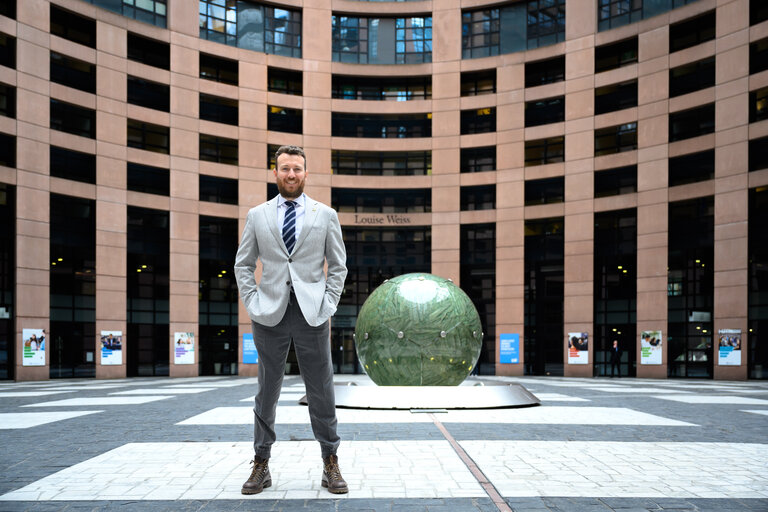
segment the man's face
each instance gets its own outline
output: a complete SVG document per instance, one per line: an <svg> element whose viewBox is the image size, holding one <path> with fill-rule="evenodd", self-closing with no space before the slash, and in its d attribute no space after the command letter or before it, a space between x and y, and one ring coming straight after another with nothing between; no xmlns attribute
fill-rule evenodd
<svg viewBox="0 0 768 512"><path fill-rule="evenodd" d="M276 183L280 194L287 199L296 199L303 193L306 177L306 171L304 167L305 162L303 156L284 153L277 158L276 168L274 171L276 179Z"/></svg>

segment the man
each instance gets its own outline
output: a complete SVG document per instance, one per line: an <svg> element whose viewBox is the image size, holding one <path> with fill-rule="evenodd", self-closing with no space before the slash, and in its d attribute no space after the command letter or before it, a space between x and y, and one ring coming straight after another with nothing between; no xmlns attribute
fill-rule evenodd
<svg viewBox="0 0 768 512"><path fill-rule="evenodd" d="M610 354L611 376L612 379L614 376L614 369L618 370L618 375L620 378L620 358L621 352L618 346L618 341L614 339Z"/></svg>
<svg viewBox="0 0 768 512"><path fill-rule="evenodd" d="M252 321L253 337L259 355L258 390L255 400L254 446L255 454L252 473L241 489L243 494L255 494L272 485L268 464L272 446L276 438L274 427L276 410L289 348L293 340L302 378L305 382L311 423L315 437L320 444L324 467L321 484L334 494L348 493L348 488L340 473L336 453L340 440L336 432L337 423L330 348L329 319L336 311L346 275L346 254L338 217L334 210L303 194L307 174L305 152L297 146L282 146L277 150L274 174L280 195L249 210L234 268L242 301ZM258 258L262 263L261 283L256 284L254 272ZM327 277L323 271L327 262Z"/></svg>

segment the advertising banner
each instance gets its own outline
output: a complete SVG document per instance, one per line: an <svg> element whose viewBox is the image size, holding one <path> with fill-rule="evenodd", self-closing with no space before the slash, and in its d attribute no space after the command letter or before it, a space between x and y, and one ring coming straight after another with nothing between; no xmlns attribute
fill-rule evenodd
<svg viewBox="0 0 768 512"><path fill-rule="evenodd" d="M657 365L662 365L662 331L642 331L641 334L640 345L641 349L640 360L640 364Z"/></svg>
<svg viewBox="0 0 768 512"><path fill-rule="evenodd" d="M45 366L45 353L46 337L44 329L23 329L23 349L22 366Z"/></svg>
<svg viewBox="0 0 768 512"><path fill-rule="evenodd" d="M520 360L519 355L519 341L520 335L517 333L502 333L500 337L499 362L503 364L519 364Z"/></svg>
<svg viewBox="0 0 768 512"><path fill-rule="evenodd" d="M737 366L741 365L741 339L742 333L740 329L719 329L718 365L723 366Z"/></svg>
<svg viewBox="0 0 768 512"><path fill-rule="evenodd" d="M101 345L101 365L121 365L123 361L122 354L123 354L122 345L122 331L101 331L100 337Z"/></svg>
<svg viewBox="0 0 768 512"><path fill-rule="evenodd" d="M588 333L584 332L577 332L573 333L568 333L567 346L568 344L568 364L588 364L589 360L589 346Z"/></svg>
<svg viewBox="0 0 768 512"><path fill-rule="evenodd" d="M258 364L258 355L256 347L254 342L252 333L247 333L243 335L243 364Z"/></svg>
<svg viewBox="0 0 768 512"><path fill-rule="evenodd" d="M185 364L195 364L195 337L194 333L188 332L174 332L174 364L180 365Z"/></svg>

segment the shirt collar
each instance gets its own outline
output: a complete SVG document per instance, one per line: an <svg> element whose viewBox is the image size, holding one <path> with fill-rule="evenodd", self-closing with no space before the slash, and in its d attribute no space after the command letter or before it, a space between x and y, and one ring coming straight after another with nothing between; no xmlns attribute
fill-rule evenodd
<svg viewBox="0 0 768 512"><path fill-rule="evenodd" d="M303 192L302 195L297 198L293 200L296 204L298 206L304 207L305 205L305 200L306 196ZM278 208L282 207L287 200L282 196L283 195L278 194L278 201L277 206Z"/></svg>

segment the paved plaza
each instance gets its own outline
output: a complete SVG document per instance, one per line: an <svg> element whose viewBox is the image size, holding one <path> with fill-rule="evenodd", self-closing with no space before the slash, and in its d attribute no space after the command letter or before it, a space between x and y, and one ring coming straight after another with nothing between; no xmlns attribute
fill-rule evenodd
<svg viewBox="0 0 768 512"><path fill-rule="evenodd" d="M236 377L140 378L117 380L67 380L0 384L0 511L108 510L189 511L269 510L274 511L575 511L768 511L768 381L734 382L691 380L598 379L478 377L477 383L520 383L540 399L542 406L512 409L428 411L339 409L340 465L351 492L334 496L320 486L321 464L319 445L313 440L307 409L297 403L305 393L300 377L288 376L285 381L277 412L277 440L270 463L273 486L254 496L241 496L240 487L250 473L252 453L252 403L257 379ZM337 384L364 383L367 377L336 375Z"/></svg>

